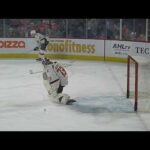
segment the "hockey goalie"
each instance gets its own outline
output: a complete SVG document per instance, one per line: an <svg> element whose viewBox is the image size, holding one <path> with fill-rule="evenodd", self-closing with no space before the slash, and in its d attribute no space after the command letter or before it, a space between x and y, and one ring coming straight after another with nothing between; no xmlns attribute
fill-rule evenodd
<svg viewBox="0 0 150 150"><path fill-rule="evenodd" d="M33 29L30 33L32 38L33 37L34 37L37 44L37 45L34 49L34 51L39 51L39 55L37 56L40 57L35 60L39 61L43 61L41 60L45 57L46 49L46 48L49 42L47 37L39 33L38 33L34 30Z"/></svg>
<svg viewBox="0 0 150 150"><path fill-rule="evenodd" d="M61 93L63 92L63 88L68 84L68 76L66 71L62 65L61 65L57 62L53 62L48 59L49 58L45 58L42 60L43 68L43 82L46 89L51 99L56 102L59 103L67 105L69 105L76 101L72 99L69 98L71 97L67 94Z"/></svg>

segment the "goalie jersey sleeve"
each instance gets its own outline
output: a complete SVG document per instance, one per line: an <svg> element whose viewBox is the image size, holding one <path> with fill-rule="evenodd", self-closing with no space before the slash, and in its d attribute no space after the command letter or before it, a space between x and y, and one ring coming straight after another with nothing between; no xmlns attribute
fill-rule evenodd
<svg viewBox="0 0 150 150"><path fill-rule="evenodd" d="M63 66L58 63L59 62L54 62L54 69L56 73L57 71L57 76L58 76L60 80L61 86L66 86L68 83L68 75L66 71Z"/></svg>

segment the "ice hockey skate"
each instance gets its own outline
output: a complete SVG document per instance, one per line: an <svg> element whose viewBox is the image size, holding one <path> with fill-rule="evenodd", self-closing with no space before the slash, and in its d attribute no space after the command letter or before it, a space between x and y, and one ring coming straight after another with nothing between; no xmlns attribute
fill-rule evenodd
<svg viewBox="0 0 150 150"><path fill-rule="evenodd" d="M73 99L71 99L67 101L66 105L71 105L75 102L77 101Z"/></svg>

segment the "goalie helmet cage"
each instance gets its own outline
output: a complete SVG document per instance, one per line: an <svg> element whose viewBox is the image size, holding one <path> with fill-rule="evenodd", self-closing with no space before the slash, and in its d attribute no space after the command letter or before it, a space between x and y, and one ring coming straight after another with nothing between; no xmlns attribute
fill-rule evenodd
<svg viewBox="0 0 150 150"><path fill-rule="evenodd" d="M128 55L127 64L127 92L126 94L127 98L131 98L134 106L134 111L139 111L139 105L140 107L140 111L144 111L145 112L149 111L150 113L150 102L148 102L148 100L150 101L150 79L149 81L150 75L150 58L145 57L141 56L134 56Z"/></svg>

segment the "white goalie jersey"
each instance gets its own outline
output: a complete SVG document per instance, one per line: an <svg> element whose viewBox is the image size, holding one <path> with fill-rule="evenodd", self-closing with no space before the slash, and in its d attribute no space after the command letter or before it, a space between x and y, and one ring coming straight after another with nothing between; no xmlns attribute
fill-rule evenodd
<svg viewBox="0 0 150 150"><path fill-rule="evenodd" d="M67 94L61 92L63 92L63 88L68 84L68 76L66 71L62 65L61 65L57 62L53 62L46 58L42 60L42 63L44 67L43 74L43 82L46 89L48 93L52 100L58 103L65 104L67 105L71 104L76 101L72 99L69 98L71 97Z"/></svg>
<svg viewBox="0 0 150 150"><path fill-rule="evenodd" d="M44 67L44 71L42 72L45 72L47 77L47 79L49 82L51 84L55 82L59 81L61 86L66 86L68 83L68 76L66 71L63 66L56 62L52 62L51 64L47 65Z"/></svg>

